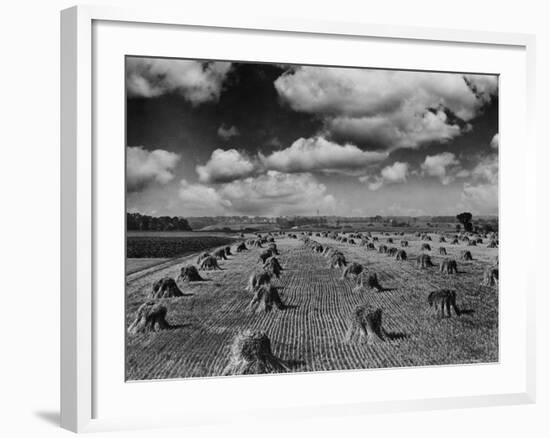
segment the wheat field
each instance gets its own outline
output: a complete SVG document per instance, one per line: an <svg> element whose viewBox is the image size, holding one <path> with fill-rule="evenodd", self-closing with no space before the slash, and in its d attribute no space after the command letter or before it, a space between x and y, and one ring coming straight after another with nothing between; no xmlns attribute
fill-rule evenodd
<svg viewBox="0 0 550 438"><path fill-rule="evenodd" d="M485 268L493 263L499 248L487 248L488 240L477 246L454 245L438 242L438 234L432 234L431 251L421 251L422 240L414 235L392 236L394 243L387 243L388 236L383 233L372 233L377 236L376 247L382 244L400 249L400 240L408 240L407 261L398 261L393 257L365 247L313 234L310 238L323 245L339 249L348 261L362 264L368 273L376 273L384 291L354 291L355 283L352 278L342 279L342 270L329 268L328 259L319 253L315 253L300 239L275 236L283 271L280 278L273 280L287 308L266 313L253 313L248 308L253 294L245 290L250 274L262 266L257 260L263 248L251 248L219 262L222 270L200 272L206 281L194 283L178 283L185 296L161 300L168 310L166 318L172 328L154 333L127 335L126 362L126 379L137 380L220 376L228 361L231 342L238 332L245 329L260 329L269 336L273 353L291 364L291 372L302 372L497 362L498 356L498 287L480 286ZM130 326L140 305L147 300L154 282L165 277L177 278L183 265L196 263L196 253L142 275L127 277L126 304L126 327ZM364 302L383 311L382 325L389 335L387 341L370 345L345 341L345 335L353 309ZM463 312L459 317L443 318L427 304L428 293L443 288L456 290L457 303ZM445 256L457 260L459 274L442 274L437 266ZM436 267L421 269L416 266L416 256L422 252L429 253ZM473 261L461 261L460 252L467 249L472 253ZM447 256L438 255L440 246L447 248Z"/></svg>

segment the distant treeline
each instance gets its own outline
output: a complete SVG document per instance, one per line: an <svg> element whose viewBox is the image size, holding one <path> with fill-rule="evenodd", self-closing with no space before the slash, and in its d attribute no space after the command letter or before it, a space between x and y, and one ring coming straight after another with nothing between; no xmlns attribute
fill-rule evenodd
<svg viewBox="0 0 550 438"><path fill-rule="evenodd" d="M438 223L455 223L458 221L457 220L456 216L432 216L431 218L431 222Z"/></svg>
<svg viewBox="0 0 550 438"><path fill-rule="evenodd" d="M181 217L171 217L167 216L155 217L144 215L137 213L127 213L127 231L192 231L191 227L186 219Z"/></svg>

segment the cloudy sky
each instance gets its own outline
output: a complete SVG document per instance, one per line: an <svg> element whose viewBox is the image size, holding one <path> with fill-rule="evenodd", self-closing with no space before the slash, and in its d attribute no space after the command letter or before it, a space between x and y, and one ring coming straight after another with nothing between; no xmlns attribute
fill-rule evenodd
<svg viewBox="0 0 550 438"><path fill-rule="evenodd" d="M151 58L126 58L127 113L127 210L154 215L200 216L205 215L316 215L366 216L381 215L454 215L466 209L476 215L497 215L498 145L498 80L497 76L328 67L222 62Z"/></svg>

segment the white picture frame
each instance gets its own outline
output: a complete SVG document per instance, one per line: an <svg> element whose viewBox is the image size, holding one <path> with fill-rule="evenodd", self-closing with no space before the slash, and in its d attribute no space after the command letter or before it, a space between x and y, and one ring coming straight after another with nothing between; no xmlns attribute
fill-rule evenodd
<svg viewBox="0 0 550 438"><path fill-rule="evenodd" d="M240 420L251 416L261 418L266 412L244 408L237 413L214 409L191 416L183 410L165 415L151 410L151 416L130 416L125 412L97 415L101 410L98 400L98 370L106 364L97 362L98 338L94 326L99 308L94 296L98 282L97 261L97 205L102 202L95 185L99 172L110 172L103 169L94 151L94 124L98 117L94 92L97 70L95 65L98 37L93 31L96 23L130 23L134 26L182 26L199 29L204 33L234 29L252 34L301 35L346 36L355 39L388 40L410 44L449 43L470 47L483 46L491 50L520 51L525 62L517 66L526 82L520 106L524 106L525 120L519 120L524 155L520 172L521 187L516 195L524 198L525 205L518 216L535 207L535 146L532 123L534 116L534 36L530 35L379 25L360 23L319 22L296 18L244 17L230 20L217 15L202 16L189 11L166 11L154 8L138 10L106 7L80 6L62 11L61 16L61 249L61 427L77 432L153 427L182 426ZM520 386L512 391L505 390L481 394L466 394L420 398L412 396L376 400L346 399L344 394L334 403L304 401L300 407L279 406L279 410L294 418L328 415L362 415L366 413L530 403L535 401L535 312L534 308L535 278L531 268L526 264L519 267L521 309L521 345L526 348L515 352L521 359ZM246 384L244 379L234 378L223 383L234 390ZM294 374L291 385L311 378ZM145 390L146 382L133 387L133 394ZM210 378L208 384L212 388L222 384ZM506 254L501 263L513 263L511 254L506 261ZM506 249L506 232L503 230L503 245ZM501 135L501 143L506 145L506 135ZM201 385L201 380L194 380L193 386ZM395 373L406 373L410 371L389 370ZM524 215L510 220L523 220ZM500 160L507 160L505 152ZM164 382L164 391L170 382ZM501 198L509 195L501 192Z"/></svg>

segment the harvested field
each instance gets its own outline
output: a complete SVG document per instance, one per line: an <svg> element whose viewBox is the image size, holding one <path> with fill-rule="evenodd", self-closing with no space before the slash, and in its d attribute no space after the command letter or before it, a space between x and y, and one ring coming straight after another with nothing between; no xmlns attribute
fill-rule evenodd
<svg viewBox="0 0 550 438"><path fill-rule="evenodd" d="M365 266L367 273L376 273L384 291L354 291L356 284L353 276L342 279L342 269L331 269L326 257L312 250L299 239L277 237L278 258L284 269L279 279L273 279L285 308L269 312L251 312L249 306L254 294L246 290L252 269L259 267L258 258L264 248L252 248L219 261L222 270L200 272L206 281L178 283L184 296L159 300L167 309L166 320L171 329L152 332L129 334L127 338L126 375L128 380L221 376L228 365L234 338L243 330L262 331L270 338L273 355L288 364L291 372L494 362L498 360L498 287L481 286L484 270L493 263L499 249L484 245L468 246L466 241L447 247L447 256L438 255L439 244L435 243L431 257L435 267L420 269L416 267L416 258L421 252L421 238L406 234L408 260L399 261L365 247L318 236L312 238L319 243L340 250L347 260ZM195 263L200 247L190 254L142 274L127 277L127 295L126 328L133 323L141 305L148 300L152 285L163 277L177 278L183 266ZM351 313L362 303L383 311L384 341L375 343L345 342ZM441 318L427 304L428 293L438 289L456 290L458 307L464 312L459 317ZM438 265L445 256L458 260L458 274L448 275L439 272ZM467 248L472 254L473 261L461 261L459 253ZM437 242L438 238L434 233L432 241Z"/></svg>
<svg viewBox="0 0 550 438"><path fill-rule="evenodd" d="M172 379L253 374L316 372L487 363L499 360L499 196L499 75L412 71L368 67L279 64L170 58L156 59L152 57L128 56L125 62L127 84L125 121L127 264L125 304L125 374L128 380ZM100 257L97 271L110 273L116 264L103 268L108 259Z"/></svg>

